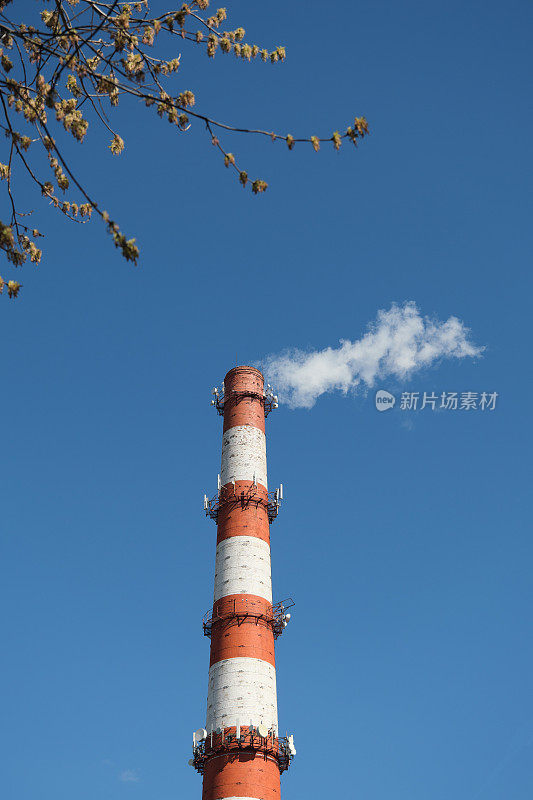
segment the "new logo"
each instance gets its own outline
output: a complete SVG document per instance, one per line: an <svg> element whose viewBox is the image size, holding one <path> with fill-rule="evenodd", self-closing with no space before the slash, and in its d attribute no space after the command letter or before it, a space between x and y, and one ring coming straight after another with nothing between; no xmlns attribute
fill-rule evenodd
<svg viewBox="0 0 533 800"><path fill-rule="evenodd" d="M375 399L376 409L379 411L385 411L393 408L395 404L396 400L392 394L385 390L379 390L376 392Z"/></svg>

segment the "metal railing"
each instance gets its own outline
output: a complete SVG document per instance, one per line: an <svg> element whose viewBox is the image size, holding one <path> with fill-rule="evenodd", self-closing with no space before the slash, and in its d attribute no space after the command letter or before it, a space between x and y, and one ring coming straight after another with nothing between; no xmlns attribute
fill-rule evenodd
<svg viewBox="0 0 533 800"><path fill-rule="evenodd" d="M206 515L218 523L218 519L221 508L230 510L240 508L244 509L252 505L259 506L263 506L267 512L269 523L272 523L278 515L281 504L281 497L279 489L269 492L265 496L264 492L259 491L257 486L251 485L247 489L237 493L234 486L232 494L229 486L222 489L215 495L211 499L204 495L204 510Z"/></svg>
<svg viewBox="0 0 533 800"><path fill-rule="evenodd" d="M277 762L280 773L288 769L296 752L292 736L277 737L274 730L269 730L268 735L264 737L259 735L257 727L238 727L213 731L201 741L195 743L193 747L193 756L189 762L200 774L204 773L205 765L209 758L223 754L234 755L241 753L254 753L262 756L266 759L271 758Z"/></svg>
<svg viewBox="0 0 533 800"><path fill-rule="evenodd" d="M220 622L230 624L233 622L239 626L243 623L248 621L252 621L256 624L263 624L271 627L276 640L282 634L290 618L287 614L288 609L293 607L296 603L291 598L288 598L273 605L265 612L256 612L243 608L239 608L236 598L233 601L233 608L219 614L215 607L215 613L211 610L204 615L202 623L205 636L211 637L213 625Z"/></svg>
<svg viewBox="0 0 533 800"><path fill-rule="evenodd" d="M236 404L246 399L255 400L259 401L264 407L264 413L266 418L272 410L278 409L278 399L269 386L263 394L249 390L233 390L227 394L223 388L221 392L217 387L213 391L214 398L211 402L216 409L218 414L223 416L225 404L230 398Z"/></svg>

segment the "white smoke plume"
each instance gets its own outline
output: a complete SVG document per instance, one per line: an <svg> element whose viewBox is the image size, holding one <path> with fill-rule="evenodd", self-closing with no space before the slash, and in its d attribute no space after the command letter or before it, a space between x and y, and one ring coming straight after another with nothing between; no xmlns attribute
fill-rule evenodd
<svg viewBox="0 0 533 800"><path fill-rule="evenodd" d="M281 400L293 407L311 408L322 394L336 390L345 394L350 391L372 387L377 379L382 380L389 377L405 379L421 369L431 366L443 358L462 358L479 356L484 348L474 345L469 338L470 331L460 320L452 316L444 322L421 315L416 304L411 301L401 305L393 304L389 310L379 310L375 321L368 326L368 331L357 341L341 340L338 348L328 347L322 350L309 352L294 350L270 356L264 361L264 371L268 379L275 387Z"/></svg>

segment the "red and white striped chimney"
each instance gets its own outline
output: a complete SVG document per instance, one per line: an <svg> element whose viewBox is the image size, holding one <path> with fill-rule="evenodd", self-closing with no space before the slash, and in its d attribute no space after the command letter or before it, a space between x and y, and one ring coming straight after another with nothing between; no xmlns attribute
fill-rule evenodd
<svg viewBox="0 0 533 800"><path fill-rule="evenodd" d="M211 640L206 726L193 733L193 757L190 762L203 776L203 800L280 800L280 775L289 765L295 751L292 737L278 737L278 724L274 641L284 629L290 616L286 611L292 600L273 605L272 594L269 525L277 515L282 496L282 488L268 493L265 429L265 417L278 403L269 386L265 392L263 374L253 367L237 366L227 373L221 394L216 389L213 403L224 418L221 469L217 496L211 500L205 497L204 506L207 514L217 521L217 540L213 608L204 619L204 632Z"/></svg>

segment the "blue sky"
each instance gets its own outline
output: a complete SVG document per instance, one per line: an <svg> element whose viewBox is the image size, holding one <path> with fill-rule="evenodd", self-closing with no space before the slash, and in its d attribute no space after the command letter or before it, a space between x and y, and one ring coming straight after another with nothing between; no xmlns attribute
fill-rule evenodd
<svg viewBox="0 0 533 800"><path fill-rule="evenodd" d="M201 780L188 765L191 732L204 722L209 655L200 622L211 601L216 528L202 516L203 491L215 492L222 424L209 406L211 389L235 363L256 361L290 347L318 349L361 337L379 309L413 300L425 315L463 319L484 356L444 362L407 380L394 379L376 387L393 391L497 391L500 398L494 412L376 412L372 393L323 395L311 410L280 408L268 421L269 480L285 483L285 506L272 528L274 596L298 603L278 648L280 728L294 733L298 756L282 783L283 798L342 796L379 800L530 800L533 790L530 485L531 128L531 3L319 2L252 4L231 2L231 25L245 27L251 41L287 47L287 62L274 67L219 57L213 63L184 48L177 88L195 90L198 108L220 119L298 134L327 134L365 113L373 133L357 150L284 146L248 138L224 140L250 172L269 181L267 194L253 198L228 174L199 126L185 136L142 109L124 108L118 118L127 149L118 160L106 148L108 136L95 132L83 147L80 174L143 250L139 269L122 262L99 223L75 229L48 215L45 259L39 268L23 267L24 292L16 303L2 298L2 569L5 795L16 800L200 798Z"/></svg>

